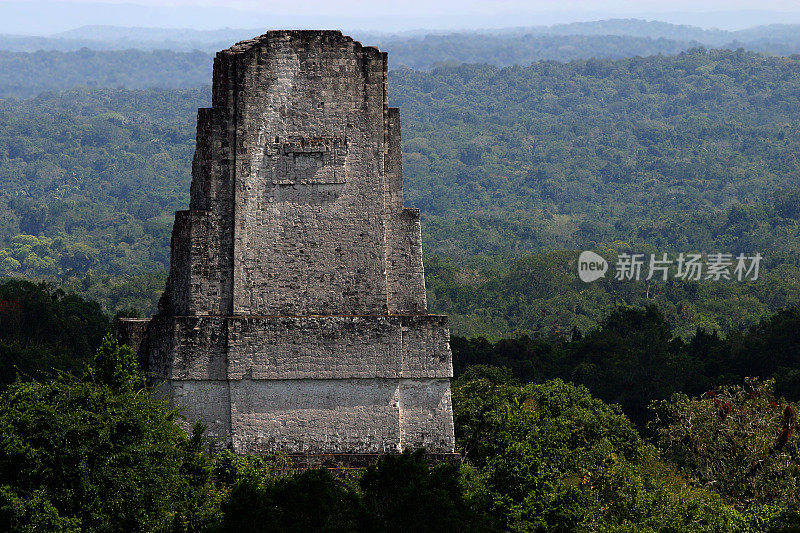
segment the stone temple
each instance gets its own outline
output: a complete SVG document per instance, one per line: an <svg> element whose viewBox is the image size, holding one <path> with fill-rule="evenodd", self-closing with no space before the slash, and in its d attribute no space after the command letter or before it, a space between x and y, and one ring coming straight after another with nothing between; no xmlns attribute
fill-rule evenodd
<svg viewBox="0 0 800 533"><path fill-rule="evenodd" d="M217 53L214 64L212 108L199 110L189 210L177 212L172 233L170 274L157 313L151 320L125 320L119 324L120 337L136 349L150 376L176 406L181 406L189 424L201 418L215 447L229 447L237 453L343 454L378 454L423 447L433 454L453 453L454 435L450 389L452 366L446 317L427 314L419 210L404 208L399 112L387 106L387 55L334 31L272 31Z"/></svg>

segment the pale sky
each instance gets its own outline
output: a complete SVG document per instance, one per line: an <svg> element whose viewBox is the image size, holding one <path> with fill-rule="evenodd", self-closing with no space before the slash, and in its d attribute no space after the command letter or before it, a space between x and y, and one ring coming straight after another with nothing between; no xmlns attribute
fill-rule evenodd
<svg viewBox="0 0 800 533"><path fill-rule="evenodd" d="M800 0L482 0L405 0L401 1L357 0L0 0L0 33L47 35L89 25L131 26L199 29L274 27L327 27L391 32L418 29L439 29L443 30L545 25L610 18L636 18L727 29L736 29L770 23L800 23Z"/></svg>
<svg viewBox="0 0 800 533"><path fill-rule="evenodd" d="M135 4L158 6L211 6L263 12L277 9L312 11L328 14L347 12L355 16L358 12L387 14L394 13L451 13L456 10L476 13L562 11L578 11L663 12L690 11L694 12L748 10L771 11L800 11L800 0L591 0L437 0L371 1L359 0L170 0L56 0L61 2Z"/></svg>

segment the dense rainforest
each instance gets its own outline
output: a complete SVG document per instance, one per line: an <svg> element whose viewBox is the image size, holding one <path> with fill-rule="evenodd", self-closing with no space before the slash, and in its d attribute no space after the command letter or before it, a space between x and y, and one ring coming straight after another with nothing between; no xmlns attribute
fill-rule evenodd
<svg viewBox="0 0 800 533"><path fill-rule="evenodd" d="M456 377L452 387L457 444L465 463L430 465L421 451L386 457L364 471L293 470L288 456L236 456L226 451L210 453L203 447L203 425L197 423L188 434L174 423L181 418L147 388L134 353L107 334L112 322L97 303L43 284L10 279L0 283L0 350L4 364L0 371L0 526L5 531L201 532L228 531L697 531L720 532L792 531L800 516L795 480L800 473L800 446L792 431L800 393L800 309L788 308L743 331L724 338L699 330L688 342L674 336L657 308L617 308L586 334L569 338L521 338L491 343L482 339L452 339Z"/></svg>
<svg viewBox="0 0 800 533"><path fill-rule="evenodd" d="M800 151L800 58L795 26L777 26L730 32L639 21L602 22L457 35L377 36L366 40L391 52L390 103L402 109L406 204L422 208L428 300L431 311L450 314L455 377L452 388L457 447L465 463L430 465L422 452L385 457L365 471L293 470L286 456L244 457L204 449L202 423L187 431L175 423L182 414L168 408L148 389L134 354L111 337L114 316L149 314L164 286L173 211L187 207L197 107L209 105L210 43L231 35L173 34L172 51L158 50L170 35L103 28L51 38L0 38L0 63L0 304L0 531L369 531L628 531L789 532L800 524L800 449L796 432L800 393ZM588 285L577 278L578 253L592 249L611 263L623 253L761 253L764 258L758 280L618 280L611 274Z"/></svg>
<svg viewBox="0 0 800 533"><path fill-rule="evenodd" d="M800 143L800 60L738 51L696 49L676 56L534 64L501 68L484 65L445 66L428 72L400 69L390 72L390 102L402 108L406 204L421 208L432 309L452 315L455 334L498 337L518 332L564 332L596 322L613 303L658 304L682 335L701 325L720 331L744 327L763 315L798 302L797 238L800 222L798 183ZM208 88L175 90L80 89L0 102L0 269L7 274L46 278L99 300L111 310L133 306L150 313L163 284L173 212L187 205L196 107L208 105ZM758 282L653 284L606 281L587 286L577 281L574 256L561 250L595 249L612 257L622 252L663 253L693 252L762 253L765 257L763 274Z"/></svg>

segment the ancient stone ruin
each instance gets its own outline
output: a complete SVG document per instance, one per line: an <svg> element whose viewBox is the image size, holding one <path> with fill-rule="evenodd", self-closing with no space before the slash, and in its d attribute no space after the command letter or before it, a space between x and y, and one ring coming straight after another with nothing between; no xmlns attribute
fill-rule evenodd
<svg viewBox="0 0 800 533"><path fill-rule="evenodd" d="M151 320L125 320L119 325L121 338L136 348L150 375L175 405L183 407L189 424L202 418L216 447L230 447L238 453L375 454L423 447L434 453L453 453L454 439L450 391L452 366L446 317L427 314L419 210L404 208L399 113L387 105L387 55L334 31L273 31L216 54L211 108L199 110L189 210L176 213L171 245L171 270L158 312Z"/></svg>

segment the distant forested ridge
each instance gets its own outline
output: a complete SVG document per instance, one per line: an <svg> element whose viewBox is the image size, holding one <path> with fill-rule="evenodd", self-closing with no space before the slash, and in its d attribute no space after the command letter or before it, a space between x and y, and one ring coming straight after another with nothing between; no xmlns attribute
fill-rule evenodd
<svg viewBox="0 0 800 533"><path fill-rule="evenodd" d="M0 96L33 97L45 91L60 91L77 87L88 87L142 89L151 87L166 88L190 88L208 84L211 78L212 55L202 52L176 52L167 50L147 51L135 50L113 51L99 51L83 48L73 52L51 51L21 52L0 51Z"/></svg>
<svg viewBox="0 0 800 533"><path fill-rule="evenodd" d="M445 65L457 65L465 63L486 64L498 66L525 65L542 60L566 62L578 59L598 58L603 59L618 59L626 57L657 55L673 55L702 44L696 41L688 42L661 38L639 37L623 35L550 35L526 34L516 36L494 35L449 34L400 39L388 39L380 43L380 48L389 52L390 68L408 67L423 70Z"/></svg>
<svg viewBox="0 0 800 533"><path fill-rule="evenodd" d="M73 51L41 50L28 52L16 51L3 51L0 37L0 96L33 97L44 91L59 91L76 87L121 88L133 89L148 88L184 88L207 84L211 78L213 51L129 50L97 50L85 47ZM592 57L617 59L626 57L662 54L673 55L699 44L629 36L567 36L527 35L514 38L486 35L477 38L459 34L419 38L390 40L380 44L381 49L389 51L390 66L427 69L433 66L468 62L498 65L528 64L540 60L568 61ZM232 42L215 44L217 49L227 48Z"/></svg>
<svg viewBox="0 0 800 533"><path fill-rule="evenodd" d="M671 323L683 334L699 322L720 330L741 327L796 300L798 236L800 232L800 159L800 60L738 51L696 49L678 56L540 63L502 68L483 65L443 67L427 72L399 69L391 72L390 103L401 107L407 205L421 207L432 307L452 315L456 333L496 336L519 331L556 331L594 321L614 303L662 303ZM171 90L84 89L44 94L28 100L0 99L0 265L4 274L56 279L114 308L136 306L148 310L163 286L173 212L187 205L197 107L208 106L208 88ZM553 251L589 249L610 252L762 252L768 259L765 278L754 286L723 284L650 290L639 284L578 286L568 257L552 256ZM533 266L551 265L544 274Z"/></svg>
<svg viewBox="0 0 800 533"><path fill-rule="evenodd" d="M696 43L711 47L775 47L798 48L798 24L781 24L761 25L735 31L712 29L637 19L608 19L602 20L543 26L531 26L495 29L480 29L460 32L448 31L419 30L391 34L362 31L346 32L365 44L377 45L394 53L402 53L391 48L401 44L408 50L423 51L423 46L437 43L442 36L445 42L460 38L464 46L458 62L481 62L492 56L477 49L473 43L482 43L487 36L501 39L512 48L520 37L561 37L584 36L595 37L618 36L686 43ZM261 34L270 28L205 30L103 26L86 26L48 36L0 35L0 49L27 52L43 50L74 51L84 47L99 50L124 50L128 49L189 51L198 50L213 53L235 42ZM502 56L495 59L502 61Z"/></svg>
<svg viewBox="0 0 800 533"><path fill-rule="evenodd" d="M423 70L443 65L486 64L498 66L525 65L542 60L565 62L581 59L618 59L637 56L672 55L701 46L731 49L744 49L772 55L787 56L800 53L800 25L761 26L739 31L711 30L652 21L618 19L543 27L529 27L449 33L409 33L392 35L356 32L352 35L366 45L376 46L389 53L390 68L408 67ZM49 37L0 36L0 96L31 97L42 91L60 91L78 86L133 89L150 87L171 88L191 87L208 82L214 53L238 41L260 34L267 29L201 31L172 29L89 26Z"/></svg>

